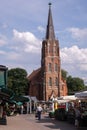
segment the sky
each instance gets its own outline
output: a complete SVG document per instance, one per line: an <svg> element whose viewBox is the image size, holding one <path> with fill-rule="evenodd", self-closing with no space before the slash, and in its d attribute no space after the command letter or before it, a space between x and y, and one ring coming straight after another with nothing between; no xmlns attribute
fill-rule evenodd
<svg viewBox="0 0 87 130"><path fill-rule="evenodd" d="M51 2L52 4L51 8L52 10L52 14L55 33L56 37L59 41L60 51L61 64L61 68L67 71L69 76L70 75L73 77L77 77L82 78L87 84L87 0L0 0L0 63L1 65L5 65L9 68L7 69L16 68L22 68L26 70L28 74L28 75L34 70L38 69L41 65L41 52L42 42L45 37L48 15L48 10L49 8L48 3Z"/></svg>

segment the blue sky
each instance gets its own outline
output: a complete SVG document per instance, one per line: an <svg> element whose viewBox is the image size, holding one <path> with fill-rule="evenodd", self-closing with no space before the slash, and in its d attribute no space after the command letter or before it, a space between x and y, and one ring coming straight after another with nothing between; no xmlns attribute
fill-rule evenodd
<svg viewBox="0 0 87 130"><path fill-rule="evenodd" d="M68 74L73 76L74 77L79 77L87 81L87 0L0 0L0 64L6 65L9 69L17 67L23 68L27 70L28 74L29 74L34 70L40 67L41 65L41 45L42 41L45 37L47 23L48 13L48 3L51 2L52 4L52 11L53 21L56 38L59 40L60 46L61 68L65 69L68 73Z"/></svg>

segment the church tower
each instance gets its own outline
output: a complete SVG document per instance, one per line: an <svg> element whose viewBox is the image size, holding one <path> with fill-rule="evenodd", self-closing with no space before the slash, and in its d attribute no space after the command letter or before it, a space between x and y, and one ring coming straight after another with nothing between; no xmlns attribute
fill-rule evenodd
<svg viewBox="0 0 87 130"><path fill-rule="evenodd" d="M36 70L35 70L28 76L29 82L29 95L32 96L37 96L35 97L39 100L42 100L47 101L54 98L67 95L67 87L66 82L61 76L61 69L60 56L59 41L55 38L55 34L54 29L52 16L51 7L51 3L49 3L48 19L46 31L46 35L44 40L42 42L41 59L41 67Z"/></svg>
<svg viewBox="0 0 87 130"><path fill-rule="evenodd" d="M59 42L55 37L53 22L52 15L51 7L51 3L49 3L48 21L47 23L46 34L45 38L42 43L42 54L41 63L43 82L43 100L46 100L47 101L53 97L57 97L60 96L60 89L61 77L61 73L60 68L61 70L60 63L60 59L59 46Z"/></svg>

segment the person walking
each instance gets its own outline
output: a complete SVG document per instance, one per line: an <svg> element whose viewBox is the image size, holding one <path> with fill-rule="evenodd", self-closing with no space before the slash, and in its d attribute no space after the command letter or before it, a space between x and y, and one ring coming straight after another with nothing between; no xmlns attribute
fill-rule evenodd
<svg viewBox="0 0 87 130"><path fill-rule="evenodd" d="M37 109L36 112L37 110L38 120L42 119L41 118L41 114L43 109L42 108L40 104L37 106Z"/></svg>

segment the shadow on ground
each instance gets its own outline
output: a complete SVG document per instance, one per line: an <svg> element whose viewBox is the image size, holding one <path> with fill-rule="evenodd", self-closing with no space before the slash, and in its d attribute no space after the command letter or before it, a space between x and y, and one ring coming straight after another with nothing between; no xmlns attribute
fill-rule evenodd
<svg viewBox="0 0 87 130"><path fill-rule="evenodd" d="M55 118L50 118L47 116L43 116L41 120L38 120L36 117L36 123L40 123L44 125L44 126L49 128L53 130L57 130L55 129L60 130L87 130L87 127L83 127L77 128L72 124L67 123L69 122L64 121L60 121L53 119Z"/></svg>

